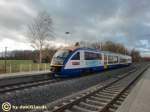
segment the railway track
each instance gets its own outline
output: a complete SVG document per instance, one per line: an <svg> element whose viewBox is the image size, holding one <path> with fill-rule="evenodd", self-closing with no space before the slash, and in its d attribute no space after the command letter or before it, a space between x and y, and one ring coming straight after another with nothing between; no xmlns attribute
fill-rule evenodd
<svg viewBox="0 0 150 112"><path fill-rule="evenodd" d="M35 83L35 81L27 83L14 84L10 86L11 85L7 86L4 86L0 88L0 94L13 91L17 90L21 90L27 88L38 86L48 84L58 82L62 80L58 79L46 79L48 80L36 81Z"/></svg>
<svg viewBox="0 0 150 112"><path fill-rule="evenodd" d="M60 78L54 79L46 78L48 79L38 80L40 81L35 81L23 83L15 84L3 86L0 87L0 94L4 94L5 93L14 91L18 90L22 90L26 88L37 87L37 86L49 84L58 82L66 80L75 79L75 78L59 79ZM133 68L135 67L132 67L129 69ZM82 77L86 77L84 76L80 76ZM79 77L75 77L77 78L81 78Z"/></svg>
<svg viewBox="0 0 150 112"><path fill-rule="evenodd" d="M84 92L78 95L76 95L72 97L61 101L61 102L54 104L53 104L47 109L49 110L44 112L48 112L87 112L114 112L118 107L124 99L125 99L129 92L129 90L137 80L146 70L149 66L146 66L141 69L135 69L130 71L126 74L112 80L107 83L103 84L103 83L98 86L97 86L86 92ZM135 75L132 75L133 74Z"/></svg>

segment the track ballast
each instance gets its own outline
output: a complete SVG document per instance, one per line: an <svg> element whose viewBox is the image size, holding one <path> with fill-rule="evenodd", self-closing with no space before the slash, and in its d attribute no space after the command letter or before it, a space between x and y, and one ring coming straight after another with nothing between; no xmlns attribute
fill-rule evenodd
<svg viewBox="0 0 150 112"><path fill-rule="evenodd" d="M53 107L48 109L48 111L57 112L111 112L115 111L120 104L128 94L128 91L127 91L137 79L137 78L141 76L144 71L149 67L147 65L140 70L134 69L125 74L118 78L114 78L113 80L106 82L102 83L98 86L94 88L93 88L89 91L76 96L61 102L60 104L60 102L57 104L53 105ZM135 73L133 76L132 74L135 72Z"/></svg>

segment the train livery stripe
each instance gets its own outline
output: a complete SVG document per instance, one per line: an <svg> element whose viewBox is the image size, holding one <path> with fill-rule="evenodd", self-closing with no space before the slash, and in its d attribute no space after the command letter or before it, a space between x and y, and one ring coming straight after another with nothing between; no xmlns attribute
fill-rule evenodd
<svg viewBox="0 0 150 112"><path fill-rule="evenodd" d="M80 65L80 62L72 61L71 64L74 65Z"/></svg>

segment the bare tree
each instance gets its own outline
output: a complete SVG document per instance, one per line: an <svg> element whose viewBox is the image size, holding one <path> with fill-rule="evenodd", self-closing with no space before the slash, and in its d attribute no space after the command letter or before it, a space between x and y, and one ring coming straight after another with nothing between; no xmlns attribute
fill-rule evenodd
<svg viewBox="0 0 150 112"><path fill-rule="evenodd" d="M140 52L134 49L131 50L132 61L135 62L140 62L141 61L141 57Z"/></svg>
<svg viewBox="0 0 150 112"><path fill-rule="evenodd" d="M39 61L41 64L42 60L42 51L48 40L52 38L53 36L52 20L52 19L49 14L45 11L41 12L39 12L37 16L33 19L32 23L28 25L28 34L29 40L31 44L31 45L34 49L39 50Z"/></svg>

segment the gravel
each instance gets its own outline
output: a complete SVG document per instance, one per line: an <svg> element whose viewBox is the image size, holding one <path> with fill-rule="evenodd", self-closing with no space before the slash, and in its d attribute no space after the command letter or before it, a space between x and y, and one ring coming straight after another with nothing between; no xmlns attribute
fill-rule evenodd
<svg viewBox="0 0 150 112"><path fill-rule="evenodd" d="M7 94L0 95L0 104L6 101L12 103L10 104L19 105L30 105L28 104L41 105L46 104L61 98L72 94L79 91L86 89L99 83L103 80L105 80L109 78L109 77L113 77L126 72L130 69L132 68L130 67L126 67L124 68L116 69L109 71L107 71L84 77L81 77L69 80L63 81L61 81L57 83L49 84L36 87L29 88L22 90L15 91L10 93L5 93Z"/></svg>

